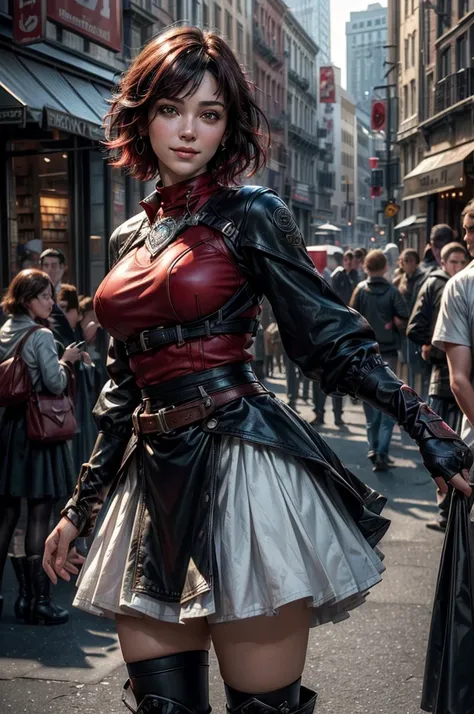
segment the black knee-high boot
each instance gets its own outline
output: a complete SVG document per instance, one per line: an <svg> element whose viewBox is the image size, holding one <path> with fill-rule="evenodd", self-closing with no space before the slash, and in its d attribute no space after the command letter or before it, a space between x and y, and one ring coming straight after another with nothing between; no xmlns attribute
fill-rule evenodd
<svg viewBox="0 0 474 714"><path fill-rule="evenodd" d="M22 620L29 620L33 594L32 585L26 556L16 557L12 555L10 559L19 585L19 593L14 606L14 610L16 618Z"/></svg>
<svg viewBox="0 0 474 714"><path fill-rule="evenodd" d="M263 694L251 694L238 691L226 684L227 711L231 714L312 714L315 710L317 693L301 685L301 679L297 679L294 683L275 691Z"/></svg>
<svg viewBox="0 0 474 714"><path fill-rule="evenodd" d="M210 714L211 710L209 703L209 653L204 650L195 650L133 663L127 665L129 679L124 688L123 702L133 714L146 714L151 711L155 714ZM126 691L130 685L137 703L137 709L132 708L125 700Z"/></svg>

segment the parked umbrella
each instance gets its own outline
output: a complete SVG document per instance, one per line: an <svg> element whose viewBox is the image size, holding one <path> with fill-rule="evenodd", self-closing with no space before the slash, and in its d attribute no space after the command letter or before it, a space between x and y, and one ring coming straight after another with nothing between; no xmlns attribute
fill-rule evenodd
<svg viewBox="0 0 474 714"><path fill-rule="evenodd" d="M474 592L473 587L474 525L469 518L474 501L474 496L467 498L454 490L448 521L438 577L425 668L421 707L424 711L436 714L474 714Z"/></svg>

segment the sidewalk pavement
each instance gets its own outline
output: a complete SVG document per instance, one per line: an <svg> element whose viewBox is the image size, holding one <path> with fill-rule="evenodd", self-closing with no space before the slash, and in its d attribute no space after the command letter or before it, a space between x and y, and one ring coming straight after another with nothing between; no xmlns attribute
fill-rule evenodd
<svg viewBox="0 0 474 714"><path fill-rule="evenodd" d="M435 490L431 478L422 465L416 446L395 428L392 454L398 467L387 473L373 473L366 457L365 421L361 405L354 405L346 398L344 408L345 431L334 427L331 400L327 401L326 426L318 430L352 471L390 499L385 513L392 519L392 526L382 543L387 569L382 583L372 590L365 605L352 612L351 617L342 623L315 628L311 632L303 682L319 692L317 714L418 714L430 612L443 536L424 527L435 514ZM37 627L17 623L12 616L15 588L12 569L8 563L4 588L4 616L0 626L0 713L65 714L71 712L109 714L127 711L120 702L120 691L126 675L112 621L92 617L72 608L69 624L55 628ZM225 714L225 702L216 660L212 653L210 690L213 712ZM60 605L70 607L74 585L61 582L53 594ZM276 377L268 385L284 399L284 380ZM299 402L298 408L306 419L312 420L311 406Z"/></svg>

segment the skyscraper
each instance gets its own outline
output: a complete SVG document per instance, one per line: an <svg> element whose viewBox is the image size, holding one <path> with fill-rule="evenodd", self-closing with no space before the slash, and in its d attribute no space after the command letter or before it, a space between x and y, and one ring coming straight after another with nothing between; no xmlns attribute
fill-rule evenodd
<svg viewBox="0 0 474 714"><path fill-rule="evenodd" d="M388 67L384 64L387 57L387 8L378 3L371 3L365 11L351 12L350 21L346 23L347 61L347 89L354 98L359 109L369 115L371 100L374 87L386 83L384 76Z"/></svg>
<svg viewBox="0 0 474 714"><path fill-rule="evenodd" d="M290 3L291 7L291 11L296 18L312 39L319 46L318 62L320 66L330 62L330 0L295 0Z"/></svg>

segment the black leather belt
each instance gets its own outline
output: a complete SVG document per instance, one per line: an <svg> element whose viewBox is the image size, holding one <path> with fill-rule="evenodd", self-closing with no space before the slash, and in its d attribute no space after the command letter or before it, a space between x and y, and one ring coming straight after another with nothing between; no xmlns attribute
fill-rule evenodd
<svg viewBox="0 0 474 714"><path fill-rule="evenodd" d="M159 327L144 331L128 339L126 343L126 351L128 356L139 354L171 344L183 345L188 341L204 337L210 337L214 335L255 333L259 324L259 320L255 318L239 318L222 322L206 320L202 321L195 325L179 325L168 327Z"/></svg>
<svg viewBox="0 0 474 714"><path fill-rule="evenodd" d="M149 386L141 390L142 400L147 400L153 409L157 409L171 405L176 405L201 398L203 388L207 393L215 392L240 385L258 381L250 363L237 362L207 370L189 374L182 377L178 377L163 383Z"/></svg>

